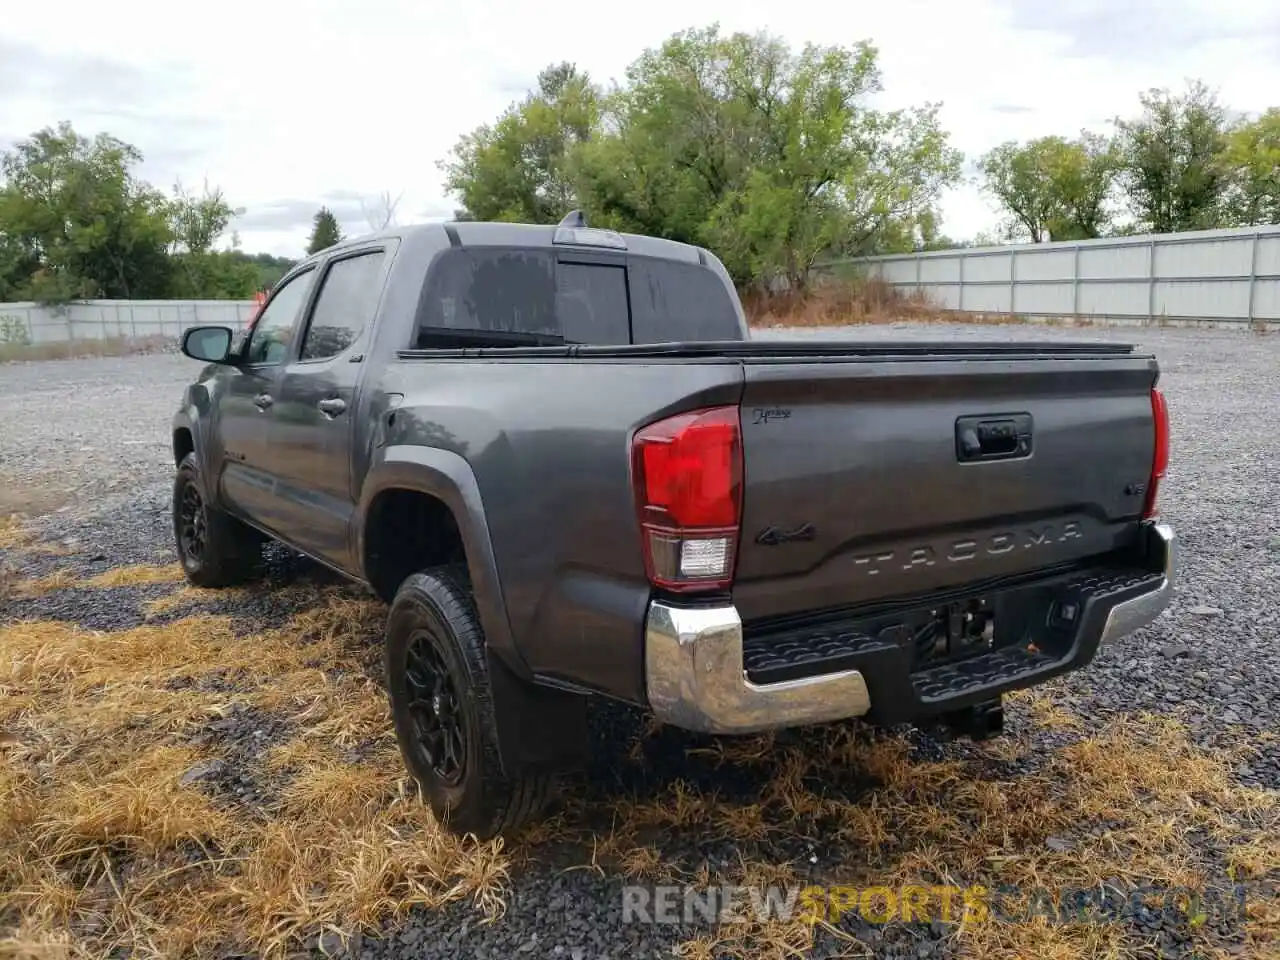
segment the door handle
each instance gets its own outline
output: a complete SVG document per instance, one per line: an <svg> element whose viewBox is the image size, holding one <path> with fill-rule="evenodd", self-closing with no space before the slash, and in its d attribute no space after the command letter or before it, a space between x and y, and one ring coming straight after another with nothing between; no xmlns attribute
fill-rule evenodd
<svg viewBox="0 0 1280 960"><path fill-rule="evenodd" d="M319 401L318 406L322 413L331 418L335 417L345 411L346 407L345 401L341 398L330 398Z"/></svg>
<svg viewBox="0 0 1280 960"><path fill-rule="evenodd" d="M264 411L273 405L273 399L269 394L263 393L254 397L254 403L260 410Z"/></svg>

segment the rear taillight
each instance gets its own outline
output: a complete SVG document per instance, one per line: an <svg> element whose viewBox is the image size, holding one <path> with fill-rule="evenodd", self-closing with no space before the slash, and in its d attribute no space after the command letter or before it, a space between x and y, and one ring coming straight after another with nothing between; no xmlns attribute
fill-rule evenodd
<svg viewBox="0 0 1280 960"><path fill-rule="evenodd" d="M647 575L653 586L680 592L728 588L732 584L740 526L743 468L742 446L738 407L726 406L694 411L669 418L639 429L632 442L632 472Z"/></svg>
<svg viewBox="0 0 1280 960"><path fill-rule="evenodd" d="M1160 484L1166 473L1169 461L1169 420L1166 400L1158 388L1153 387L1151 391L1151 403L1155 432L1152 465L1143 510L1143 519L1152 519L1158 515L1158 507L1157 503Z"/></svg>

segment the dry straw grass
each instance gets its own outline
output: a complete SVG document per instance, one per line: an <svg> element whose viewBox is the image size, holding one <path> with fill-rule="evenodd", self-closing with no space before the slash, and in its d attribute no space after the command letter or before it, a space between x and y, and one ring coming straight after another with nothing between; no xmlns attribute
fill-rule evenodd
<svg viewBox="0 0 1280 960"><path fill-rule="evenodd" d="M1212 756L1192 746L1183 727L1166 716L1131 716L1100 724L1081 718L1045 690L1016 696L1011 707L1066 742L1054 750L1012 737L939 761L920 761L905 739L839 725L795 739L771 736L705 741L688 749L692 775L646 792L571 802L565 812L524 832L516 850L458 840L438 828L403 772L378 681L382 606L333 590L282 629L240 636L229 618L192 613L179 621L102 634L51 621L0 625L0 957L210 955L228 946L277 957L324 929L349 934L420 907L466 899L487 917L499 917L515 865L571 841L590 869L636 882L731 883L760 887L812 882L800 865L778 860L779 840L815 837L841 857L819 880L829 884L1085 887L1102 882L1202 887L1228 868L1239 878L1280 880L1280 805L1276 792L1243 788L1231 772L1247 750ZM960 924L952 932L955 949L968 956L1057 960L1129 955L1138 945L1130 929L1113 923L1068 924L1032 920ZM794 917L720 925L678 946L683 957L799 957L820 937L835 938L848 957L872 953L839 929ZM1249 905L1247 957L1280 954L1280 903L1260 898ZM680 838L733 843L740 862L718 874L667 854L669 841ZM182 587L151 605L151 612L196 608L206 593ZM175 571L165 567L120 570L111 583L164 583ZM258 784L250 803L212 772L220 762ZM1217 956L1220 945L1210 927L1189 931L1202 956ZM745 793L722 792L718 774L735 772L759 784ZM644 765L645 738L665 735L654 725L617 762ZM278 731L264 750L251 733L260 722ZM603 821L609 826L592 834L584 824Z"/></svg>
<svg viewBox="0 0 1280 960"><path fill-rule="evenodd" d="M0 515L0 549L19 549L25 547L34 542L35 538L28 528L24 517L18 514Z"/></svg>
<svg viewBox="0 0 1280 960"><path fill-rule="evenodd" d="M185 584L172 592L146 602L144 606L145 615L153 617L179 609L195 607L204 601L235 599L246 595L248 591L238 588L229 588L217 590L201 588Z"/></svg>
<svg viewBox="0 0 1280 960"><path fill-rule="evenodd" d="M172 352L178 343L172 337L157 335L134 337L114 337L99 339L82 339L35 344L0 343L0 363L42 361L94 357L115 357Z"/></svg>
<svg viewBox="0 0 1280 960"><path fill-rule="evenodd" d="M816 742L778 749L769 738L740 742L713 762L756 762L767 766L772 776L758 803L723 804L677 780L663 793L623 811L614 830L597 844L597 850L625 849L635 824L656 824L665 829L724 834L748 842L778 831L817 836L846 854L822 883L890 887L946 885L1020 891L1100 888L1102 884L1203 890L1245 880L1280 881L1280 793L1240 786L1231 774L1247 747L1232 755L1210 755L1192 745L1179 722L1163 715L1125 716L1081 734L1076 742L1045 755L1038 767L1004 778L977 761L913 762L909 745L896 737L865 738L849 728L834 728ZM1138 944L1122 924L1110 921L1050 923L1028 912L1021 921L960 923L953 933L958 948L971 957L1063 959L1130 956ZM824 926L796 917L724 925L681 946L682 957L801 956ZM1280 904L1272 895L1249 906L1247 956L1280 955ZM750 860L713 882L750 885L783 884L802 884L783 866ZM834 771L851 767L870 773L876 785L857 799L813 789ZM1018 698L1033 716L1054 720L1059 728L1080 729L1085 725L1042 690ZM629 858L623 853L620 866L657 882L671 882L671 873L650 856ZM1213 928L1191 926L1190 935L1201 956L1226 956ZM995 765L1013 759L1009 740L981 748ZM850 956L871 955L867 944L845 943ZM1017 893L1000 902L1018 908ZM680 880L697 885L701 878L685 876Z"/></svg>
<svg viewBox="0 0 1280 960"><path fill-rule="evenodd" d="M308 934L327 928L348 931L419 906L471 898L487 916L500 914L508 864L501 845L463 842L440 830L407 782L389 732L384 696L368 678L369 638L376 634L381 610L374 604L337 598L277 631L237 638L228 619L202 616L114 633L93 633L66 624L18 622L0 628L0 729L7 731L0 760L0 930L10 926L0 956L99 955L119 947L134 956L173 956L237 942L274 956ZM270 784L268 808L254 808L192 776L202 765L235 759L233 742L206 743L209 724L242 710L270 708L288 722L292 738L268 757L239 757ZM228 674L235 675L235 694L201 680ZM366 744L359 760L343 756L343 744Z"/></svg>
<svg viewBox="0 0 1280 960"><path fill-rule="evenodd" d="M751 326L774 327L797 327L872 324L909 321L914 322L956 322L959 317L955 312L943 309L922 296L904 294L885 282L874 278L862 280L832 280L819 284L802 294L765 294L749 291L742 294L742 304Z"/></svg>
<svg viewBox="0 0 1280 960"><path fill-rule="evenodd" d="M1028 323L1028 318L1019 314L963 312L942 307L922 294L904 292L878 278L837 275L816 276L814 286L802 293L767 294L750 290L742 292L741 299L749 324L754 327L814 327L901 323L952 323L997 326ZM1092 326L1095 321L1087 316L1037 318L1036 322L1049 326Z"/></svg>
<svg viewBox="0 0 1280 960"><path fill-rule="evenodd" d="M99 588L107 588L165 583L176 583L182 580L184 575L181 566L177 564L165 565L138 565L115 568L81 582L79 586Z"/></svg>

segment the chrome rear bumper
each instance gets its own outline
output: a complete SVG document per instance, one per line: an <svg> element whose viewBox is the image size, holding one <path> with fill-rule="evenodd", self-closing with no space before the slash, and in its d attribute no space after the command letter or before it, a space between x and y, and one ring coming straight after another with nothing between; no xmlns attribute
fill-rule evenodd
<svg viewBox="0 0 1280 960"><path fill-rule="evenodd" d="M1154 523L1148 527L1149 547L1156 555L1164 575L1159 585L1152 591L1113 606L1107 616L1100 642L1105 644L1120 639L1154 620L1169 604L1172 598L1178 563L1179 546L1174 530L1166 523Z"/></svg>
<svg viewBox="0 0 1280 960"><path fill-rule="evenodd" d="M870 700L862 672L853 670L760 686L747 679L744 668L742 623L734 605L682 609L656 600L650 604L646 622L646 675L649 704L660 721L689 730L722 734L753 732L780 727L820 723L861 715L869 709Z"/></svg>
<svg viewBox="0 0 1280 960"><path fill-rule="evenodd" d="M736 734L821 723L862 716L872 709L864 670L850 669L768 684L752 683L744 669L744 637L741 619L733 604L686 608L655 599L648 607L645 632L645 664L648 701L658 720L688 730L718 734ZM1100 644L1115 641L1154 620L1169 605L1176 575L1178 544L1172 528L1162 522L1145 525L1149 569L1164 573L1152 589L1101 609L1078 634L1070 652L1042 677L1087 664ZM878 689L902 691L907 701L913 701L911 676L905 663L889 677L877 675ZM1041 680L1030 672L993 688L992 695ZM886 703L877 706L877 713L912 712L911 703Z"/></svg>

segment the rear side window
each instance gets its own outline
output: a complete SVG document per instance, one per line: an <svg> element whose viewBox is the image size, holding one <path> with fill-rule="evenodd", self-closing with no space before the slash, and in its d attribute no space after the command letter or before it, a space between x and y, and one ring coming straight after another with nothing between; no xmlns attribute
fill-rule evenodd
<svg viewBox="0 0 1280 960"><path fill-rule="evenodd" d="M381 292L382 271L385 253L377 251L335 261L327 268L301 351L301 360L319 360L336 356L345 350L356 340L373 318Z"/></svg>
<svg viewBox="0 0 1280 960"><path fill-rule="evenodd" d="M733 300L719 276L706 267L690 263L635 258L630 265L630 286L634 343L702 340L741 340L742 334Z"/></svg>
<svg viewBox="0 0 1280 960"><path fill-rule="evenodd" d="M423 333L447 330L536 334L563 337L567 342L608 345L686 340L741 340L742 335L733 297L714 271L697 264L632 257L614 263L574 262L569 251L481 247L450 249L441 254L430 270L420 303L415 347L438 347L440 341Z"/></svg>
<svg viewBox="0 0 1280 960"><path fill-rule="evenodd" d="M561 335L555 314L554 258L548 253L524 250L482 249L451 249L440 256L430 273L419 313L418 328L452 329L493 332L513 332Z"/></svg>

